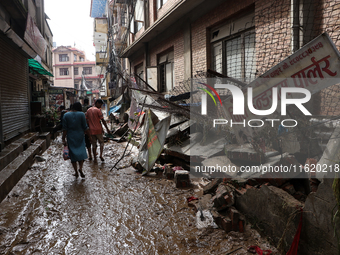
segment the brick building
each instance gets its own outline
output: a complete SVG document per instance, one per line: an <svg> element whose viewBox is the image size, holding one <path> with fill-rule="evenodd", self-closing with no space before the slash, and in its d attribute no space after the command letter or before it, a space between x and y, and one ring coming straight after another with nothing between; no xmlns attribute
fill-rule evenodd
<svg viewBox="0 0 340 255"><path fill-rule="evenodd" d="M207 76L210 70L236 79L246 84L256 79L322 33L327 32L337 49L340 50L340 2L328 0L323 1L293 0L254 0L226 1L214 0L210 1L198 0L137 0L133 1L115 0L110 2L110 11L109 15L112 29L111 37L113 42L112 46L115 57L113 64L124 74L137 75L157 91L163 93L171 93L179 87L181 92L190 92L190 87L186 81L198 75ZM305 254L333 254L336 249L336 241L328 227L324 228L317 221L324 217L312 215L306 216L312 224L304 226L300 244L301 250L309 251ZM313 117L332 116L339 116L339 85L333 85L313 95ZM118 87L125 83L117 76ZM327 223L332 215L327 210ZM322 207L328 208L324 203Z"/></svg>
<svg viewBox="0 0 340 255"><path fill-rule="evenodd" d="M195 76L199 72L205 72L209 69L248 83L282 61L294 52L323 32L327 32L337 47L340 48L339 33L339 4L333 1L271 1L267 0L215 1L152 0L144 1L138 0L132 1L111 1L113 36L116 53L121 59L120 68L127 71L138 75L155 89L161 92L167 92L178 86L184 81ZM328 109L325 98L331 94L328 90L319 93L320 102L322 107L318 109L318 114L323 115L335 114L334 109L326 111Z"/></svg>

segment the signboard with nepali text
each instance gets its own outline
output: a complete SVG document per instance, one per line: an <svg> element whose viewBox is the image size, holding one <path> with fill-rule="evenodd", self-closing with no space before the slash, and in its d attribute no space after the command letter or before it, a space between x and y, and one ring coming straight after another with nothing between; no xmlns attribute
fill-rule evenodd
<svg viewBox="0 0 340 255"><path fill-rule="evenodd" d="M224 112L227 117L232 128L236 130L241 130L247 136L251 136L254 120L259 120L257 124L262 125L263 116L268 116L274 113L283 116L287 115L286 106L294 104L307 116L312 114L302 105L308 102L312 95L327 87L340 83L340 54L326 32L316 38L293 54L242 89L237 88L234 93L231 87L232 96L223 101ZM216 84L214 88L227 88L226 84Z"/></svg>
<svg viewBox="0 0 340 255"><path fill-rule="evenodd" d="M225 158L216 156L209 161L190 160L191 173L197 176L203 176L207 174L212 178L274 179L307 178L313 176L308 164L302 165L304 160L300 155L307 158L320 158L325 153L327 159L332 158L328 151L333 148L335 158L339 155L334 145L339 140L331 140L339 137L339 127L333 138L329 138L326 151L321 143L325 132L313 127L334 120L334 123L325 125L326 128L340 124L338 117L338 99L340 95L340 54L327 33L323 33L253 81L246 85L229 78L220 76L194 80L191 85L192 92L198 91L194 103L199 102L190 106L190 118L195 119L198 126L190 130L192 138L198 131L203 135L199 138L190 140L190 151L201 151L196 157L203 159L208 158L208 152L198 148L209 146L218 146L214 143L218 137L225 139L224 150ZM339 173L340 166L335 159L333 163L316 164L317 172L332 179L335 173ZM258 67L263 63L257 63Z"/></svg>

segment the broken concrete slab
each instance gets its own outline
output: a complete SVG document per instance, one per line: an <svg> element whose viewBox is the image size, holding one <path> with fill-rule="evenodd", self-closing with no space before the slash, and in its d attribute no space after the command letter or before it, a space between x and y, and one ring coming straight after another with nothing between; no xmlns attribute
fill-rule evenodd
<svg viewBox="0 0 340 255"><path fill-rule="evenodd" d="M234 188L230 186L223 183L221 183L218 187L216 191L216 195L212 198L214 205L214 206L218 212L225 209L233 205L235 201L235 199Z"/></svg>
<svg viewBox="0 0 340 255"><path fill-rule="evenodd" d="M283 239L283 249L287 252L293 240L299 220L299 208L303 208L303 203L297 200L286 192L279 188L272 186L263 185L258 189L253 188L251 189L247 189L243 195L236 194L235 203L235 208L255 222L257 226L261 228L267 236L271 236L275 244L278 243L282 236ZM302 255L306 253L298 253Z"/></svg>
<svg viewBox="0 0 340 255"><path fill-rule="evenodd" d="M220 178L216 178L214 179L203 188L203 192L204 196L206 194L215 192L218 186L222 181L222 179Z"/></svg>
<svg viewBox="0 0 340 255"><path fill-rule="evenodd" d="M337 239L334 235L334 229L340 230L340 223L334 224L333 219L336 209L336 200L332 189L333 179L324 179L320 184L317 191L309 194L306 200L304 210L306 213L304 214L300 245L301 250L305 252L300 254L338 254L338 243Z"/></svg>
<svg viewBox="0 0 340 255"><path fill-rule="evenodd" d="M227 144L224 149L226 156L231 160L246 162L250 162L252 163L259 164L264 163L265 159L265 157L264 153L257 152L253 147L251 144L245 144L241 145L235 144Z"/></svg>
<svg viewBox="0 0 340 255"><path fill-rule="evenodd" d="M169 129L167 135L167 139L172 136L176 135L179 132L181 132L187 129L195 123L195 121L191 120L187 120L189 121L186 121L177 126L173 127Z"/></svg>
<svg viewBox="0 0 340 255"><path fill-rule="evenodd" d="M206 158L208 158L223 151L225 142L225 139L220 137L213 137L209 138L209 142L205 145L202 145L201 142L203 137L202 133L198 132L196 133L190 134L190 138L182 143L182 145L175 145L171 146L165 145L165 152L170 155L181 158L187 161L195 162L200 162Z"/></svg>

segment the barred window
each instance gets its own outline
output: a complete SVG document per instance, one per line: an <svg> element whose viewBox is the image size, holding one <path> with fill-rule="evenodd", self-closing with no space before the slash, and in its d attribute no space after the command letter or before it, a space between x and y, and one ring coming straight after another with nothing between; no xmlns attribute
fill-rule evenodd
<svg viewBox="0 0 340 255"><path fill-rule="evenodd" d="M255 79L256 68L255 63L255 30L250 31L241 33L235 36L226 39L221 42L216 43L212 45L212 55L213 69L217 72L222 73L230 77L238 79L245 82L249 82Z"/></svg>
<svg viewBox="0 0 340 255"><path fill-rule="evenodd" d="M217 72L239 80L247 83L255 79L256 71L255 40L254 17L254 13L250 13L239 18L231 20L227 23L213 30L211 34L211 45L212 63L211 68Z"/></svg>
<svg viewBox="0 0 340 255"><path fill-rule="evenodd" d="M84 67L83 69L83 73L86 74L92 74L92 67Z"/></svg>
<svg viewBox="0 0 340 255"><path fill-rule="evenodd" d="M69 58L67 54L59 54L59 61L61 62L65 62L69 61Z"/></svg>
<svg viewBox="0 0 340 255"><path fill-rule="evenodd" d="M60 76L62 76L69 75L69 71L68 68L61 68L59 69L60 71Z"/></svg>

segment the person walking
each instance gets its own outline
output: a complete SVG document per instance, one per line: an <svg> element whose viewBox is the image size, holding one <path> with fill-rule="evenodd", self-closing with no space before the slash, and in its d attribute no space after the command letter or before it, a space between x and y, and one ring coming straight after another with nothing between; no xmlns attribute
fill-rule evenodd
<svg viewBox="0 0 340 255"><path fill-rule="evenodd" d="M80 102L77 102L72 105L71 111L66 113L63 118L63 132L62 141L64 146L68 145L71 162L75 172L74 175L76 178L80 175L83 179L85 176L82 170L84 161L87 157L86 149L85 148L85 144L84 133L87 133L89 136L89 129L87 125L85 115L82 111L82 106ZM77 161L79 165L79 169L77 172ZM67 136L67 142L65 141Z"/></svg>
<svg viewBox="0 0 340 255"><path fill-rule="evenodd" d="M91 160L92 160L91 144L90 139L88 134L85 134L85 144L88 154L88 159ZM89 99L87 98L84 99L84 104L82 108L82 112L83 111L85 115L87 111L90 108L89 103Z"/></svg>
<svg viewBox="0 0 340 255"><path fill-rule="evenodd" d="M90 133L92 138L92 149L94 160L94 162L97 162L96 154L97 146L97 139L100 145L100 157L101 161L104 161L103 154L104 144L103 133L103 129L101 123L105 126L106 129L109 134L111 133L102 114L101 110L100 110L103 104L104 103L102 99L97 99L95 102L94 106L88 109L86 113L86 118L90 129Z"/></svg>

